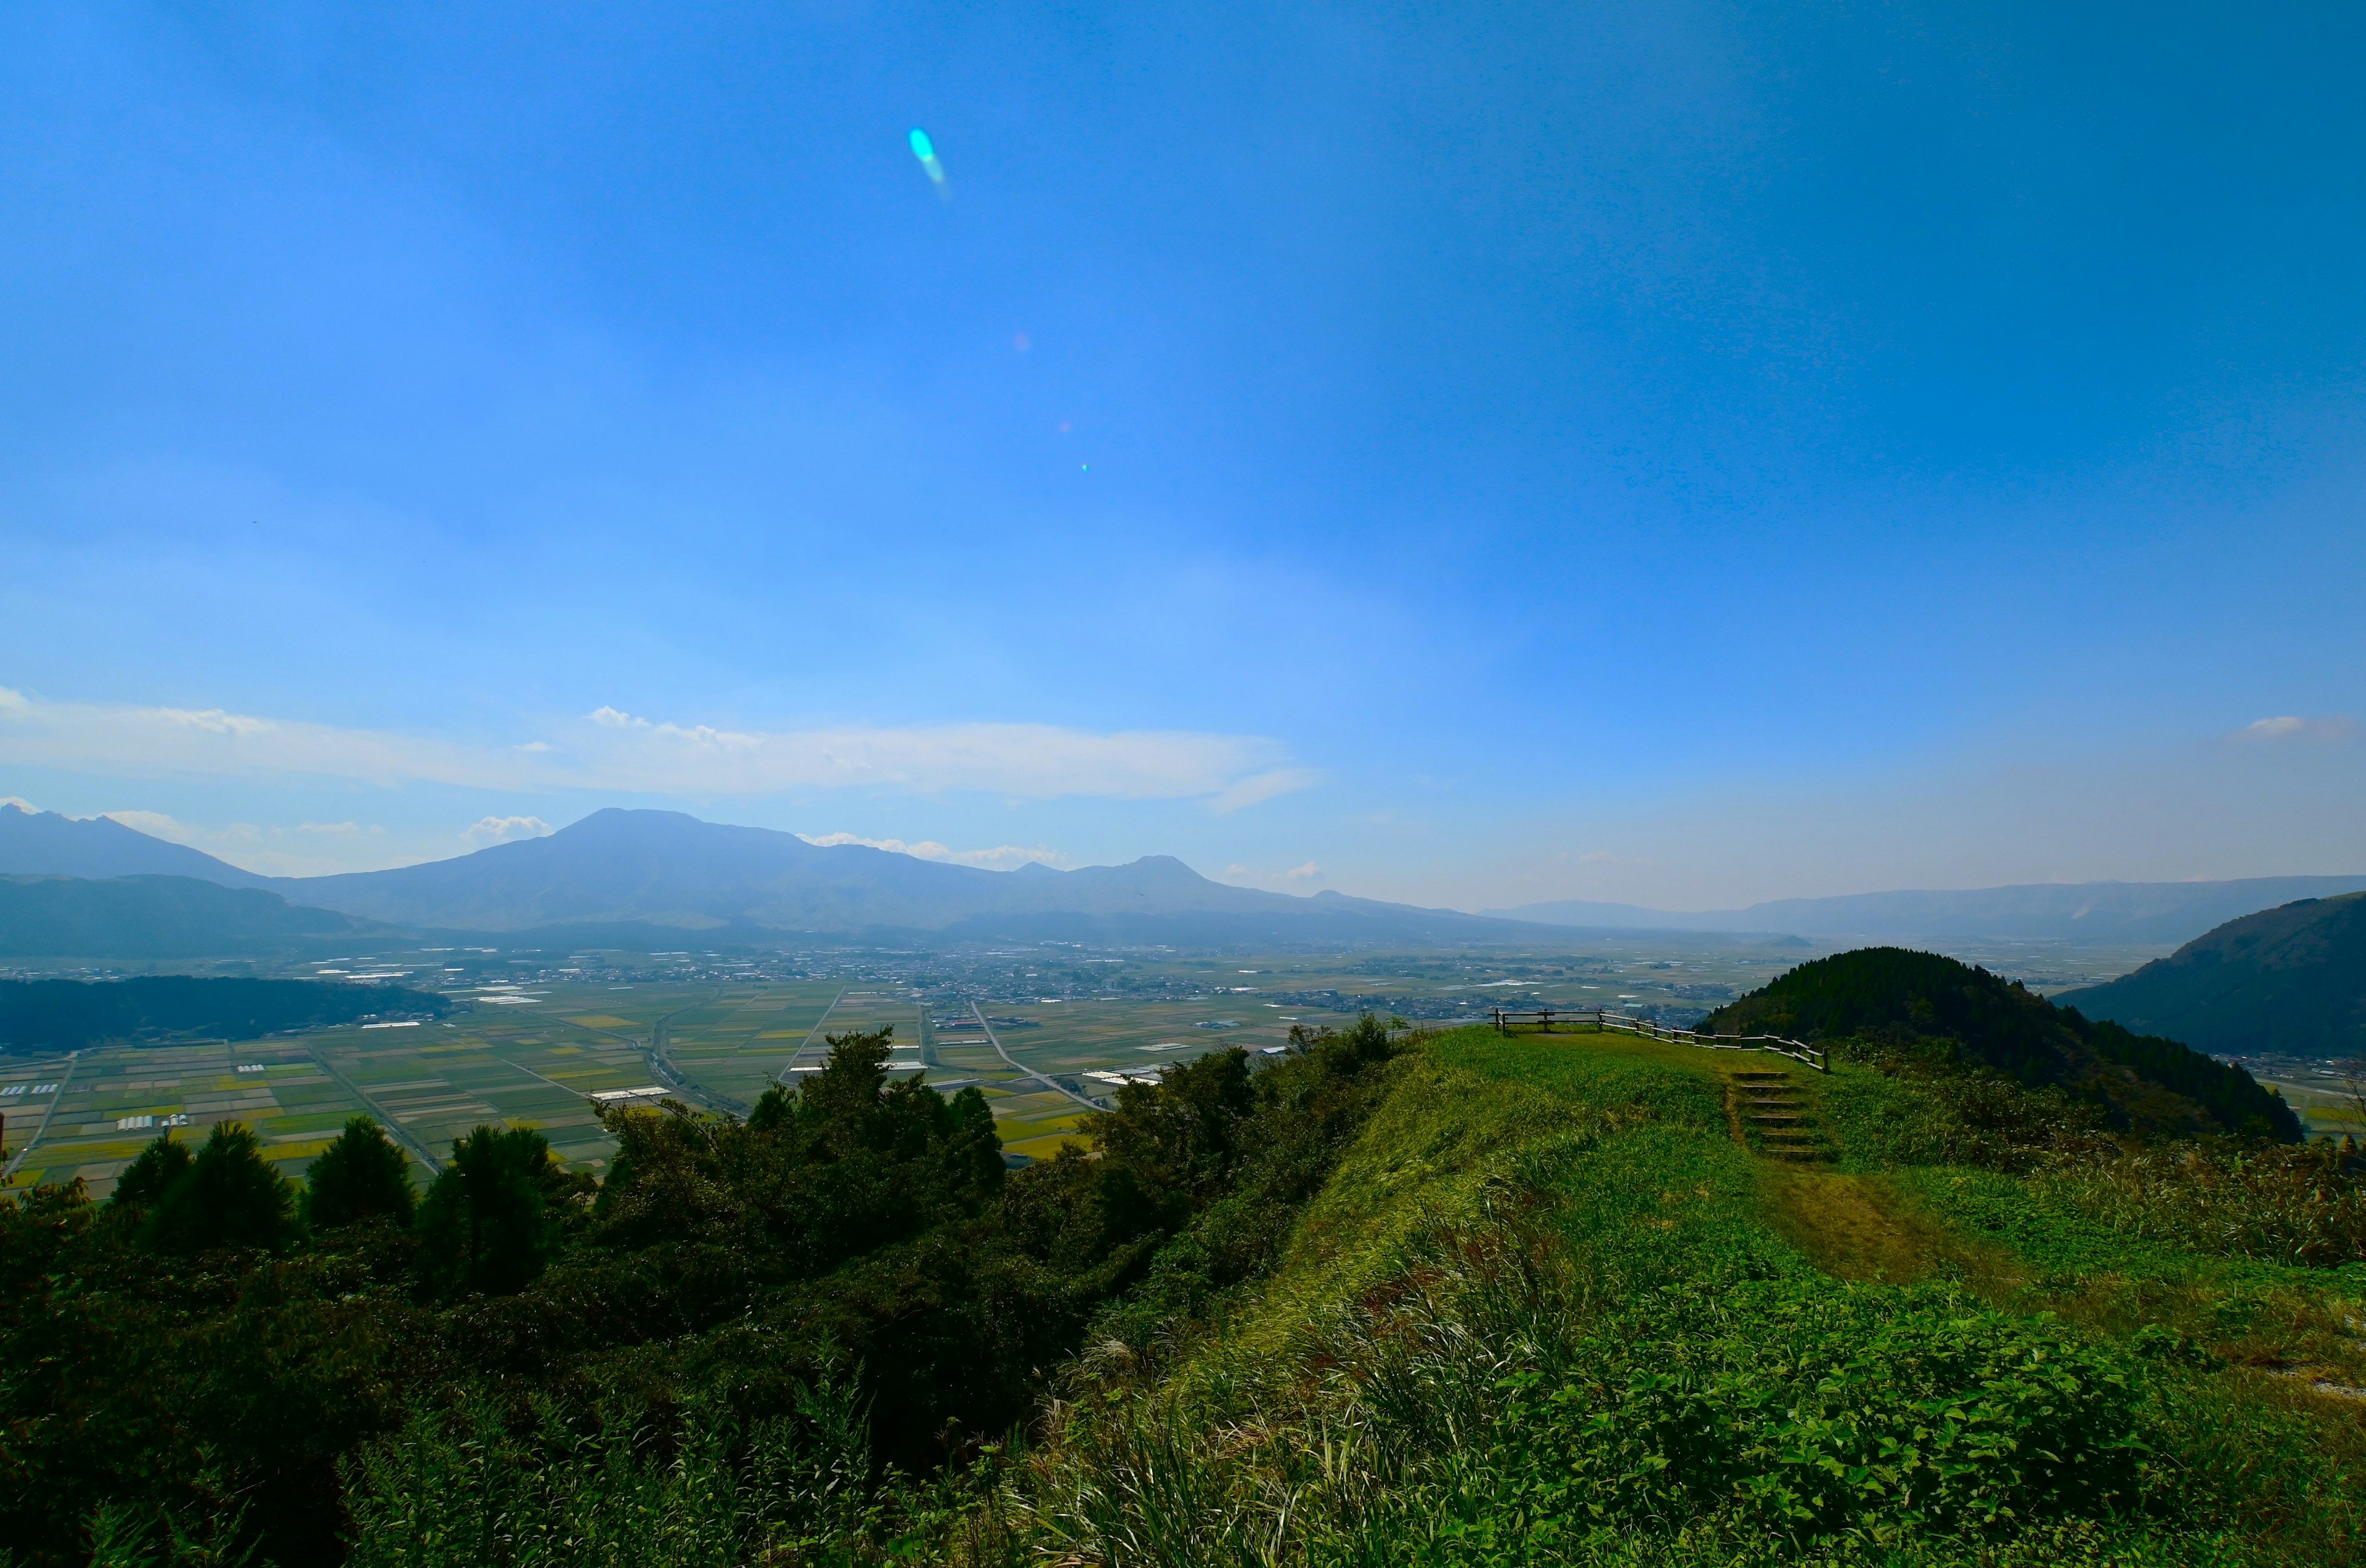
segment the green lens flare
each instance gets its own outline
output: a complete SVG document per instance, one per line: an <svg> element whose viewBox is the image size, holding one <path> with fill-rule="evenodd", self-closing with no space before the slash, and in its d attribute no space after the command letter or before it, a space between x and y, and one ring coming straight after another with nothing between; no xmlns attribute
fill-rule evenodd
<svg viewBox="0 0 2366 1568"><path fill-rule="evenodd" d="M916 157L925 164L933 161L935 154L931 140L922 129L915 128L910 131L908 139L911 149Z"/></svg>

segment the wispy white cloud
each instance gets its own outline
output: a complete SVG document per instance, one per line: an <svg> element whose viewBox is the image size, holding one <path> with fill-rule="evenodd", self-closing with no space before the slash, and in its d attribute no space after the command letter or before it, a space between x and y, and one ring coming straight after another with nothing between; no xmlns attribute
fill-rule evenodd
<svg viewBox="0 0 2366 1568"><path fill-rule="evenodd" d="M0 796L0 806L10 806L28 813L37 813L41 809L22 797L14 795Z"/></svg>
<svg viewBox="0 0 2366 1568"><path fill-rule="evenodd" d="M1303 882L1320 879L1323 874L1321 868L1316 863L1310 861L1286 871L1282 874L1284 881L1294 882Z"/></svg>
<svg viewBox="0 0 2366 1568"><path fill-rule="evenodd" d="M546 836L555 831L551 824L535 816L493 816L488 815L465 830L462 837L474 844L486 845Z"/></svg>
<svg viewBox="0 0 2366 1568"><path fill-rule="evenodd" d="M1058 869L1073 869L1076 863L1061 852L1044 847L1029 848L1007 845L988 849L956 851L934 840L909 842L896 839L870 839L844 831L822 835L799 835L807 842L820 847L860 845L928 860L1006 871L1026 863L1039 863Z"/></svg>
<svg viewBox="0 0 2366 1568"><path fill-rule="evenodd" d="M662 795L757 795L804 789L857 787L913 794L972 791L1016 798L1207 799L1218 811L1233 811L1316 782L1316 774L1290 766L1281 746L1265 739L1175 731L1089 732L1046 725L979 723L919 727L758 731L653 721L608 705L523 743L472 745L393 732L265 718L221 710L45 702L0 686L0 762L157 775L327 777L384 784L420 782L499 789L587 789Z"/></svg>
<svg viewBox="0 0 2366 1568"><path fill-rule="evenodd" d="M610 787L691 793L765 794L799 788L865 786L917 793L971 790L1031 799L1078 796L1140 799L1210 796L1224 810L1281 792L1270 783L1280 749L1269 740L1186 732L1138 731L1096 734L1052 726L981 723L930 727L758 732L651 721L604 707L589 716L595 731L578 743L586 769Z"/></svg>
<svg viewBox="0 0 2366 1568"><path fill-rule="evenodd" d="M210 825L193 824L156 811L118 808L101 815L149 836L204 852L243 869L272 875L305 876L354 869L350 856L376 843L383 851L384 827L376 824L305 822L293 826L232 822Z"/></svg>
<svg viewBox="0 0 2366 1568"><path fill-rule="evenodd" d="M1211 808L1221 813L1231 813L1290 793L1313 786L1321 782L1322 775L1314 770L1286 768L1259 773L1230 784L1218 793L1210 803Z"/></svg>
<svg viewBox="0 0 2366 1568"><path fill-rule="evenodd" d="M2282 742L2299 741L2332 742L2350 739L2360 732L2357 720L2345 715L2305 717L2296 716L2263 717L2229 733L2227 740L2242 743Z"/></svg>

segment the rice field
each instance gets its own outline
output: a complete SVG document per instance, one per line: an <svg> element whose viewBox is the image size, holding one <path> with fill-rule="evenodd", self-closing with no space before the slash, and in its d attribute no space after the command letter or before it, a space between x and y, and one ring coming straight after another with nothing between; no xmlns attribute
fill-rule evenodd
<svg viewBox="0 0 2366 1568"><path fill-rule="evenodd" d="M828 1034L893 1028L893 1071L919 1074L949 1093L974 1085L986 1097L1011 1153L1046 1158L1070 1141L1088 1101L1111 1099L1125 1079L1234 1044L1256 1053L1283 1045L1292 1024L1341 1027L1365 1007L1425 1021L1482 1015L1490 1005L1705 1005L1764 980L1793 957L1746 949L1603 945L1598 956L1098 954L1053 943L954 957L897 955L853 962L834 977L789 976L678 955L680 974L623 973L595 961L546 969L465 949L435 959L430 969L371 966L371 976L415 976L447 988L462 1010L438 1023L347 1027L240 1043L108 1047L0 1068L0 1107L10 1153L23 1149L50 1107L57 1109L15 1180L85 1179L100 1196L143 1144L167 1129L195 1142L226 1119L251 1124L287 1174L296 1178L349 1116L373 1114L408 1147L423 1179L467 1131L481 1123L536 1125L568 1164L599 1171L614 1152L589 1096L655 1086L709 1109L744 1114L767 1089L821 1066ZM2330 1095L2286 1090L2319 1130L2348 1130Z"/></svg>

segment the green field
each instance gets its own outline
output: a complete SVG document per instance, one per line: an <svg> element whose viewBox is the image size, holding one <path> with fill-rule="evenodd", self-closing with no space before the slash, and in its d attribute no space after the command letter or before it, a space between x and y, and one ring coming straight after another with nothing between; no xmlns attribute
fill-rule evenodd
<svg viewBox="0 0 2366 1568"><path fill-rule="evenodd" d="M443 1022L391 1027L348 1027L229 1044L101 1047L81 1053L62 1097L0 1096L10 1111L10 1148L21 1149L50 1097L59 1109L15 1179L18 1185L84 1179L101 1195L141 1145L169 1127L194 1142L217 1122L236 1121L254 1128L287 1175L296 1177L348 1117L375 1116L411 1149L421 1173L447 1154L451 1142L479 1122L529 1123L544 1130L562 1161L597 1169L612 1150L587 1096L596 1091L646 1087L653 1078L640 1043L656 1019L708 992L650 987L628 990L557 986L480 993L473 1005ZM12 1072L5 1082L36 1085L63 1078L62 1063Z"/></svg>
<svg viewBox="0 0 2366 1568"><path fill-rule="evenodd" d="M423 1173L478 1122L535 1124L568 1163L600 1169L613 1149L586 1096L659 1084L705 1109L744 1114L766 1089L820 1065L828 1034L893 1027L896 1072L921 1070L948 1091L974 1084L987 1097L1008 1150L1042 1158L1069 1140L1088 1099L1106 1102L1118 1086L1087 1073L1144 1073L1226 1046L1257 1051L1282 1043L1293 1024L1343 1027L1363 1010L1433 1022L1482 1016L1496 1005L1619 1008L1680 1021L1768 979L1803 956L1795 946L1572 935L1533 953L1183 954L1152 951L1097 952L1056 943L962 953L884 955L806 967L683 954L648 959L579 954L547 967L474 949L354 959L349 965L444 987L462 1007L450 1020L412 1029L341 1029L227 1046L106 1047L84 1052L55 1116L17 1180L87 1179L99 1194L166 1117L187 1117L183 1136L199 1138L218 1120L248 1122L293 1176L346 1117L367 1111L399 1133ZM64 1077L63 1062L16 1067L0 1078L10 1150L22 1149L52 1097L29 1091ZM2351 1131L2327 1085L2288 1083L2287 1092L2318 1131ZM2079 953L2048 959L2067 977L2108 956ZM997 1055L976 1020L983 1014L1016 1067Z"/></svg>

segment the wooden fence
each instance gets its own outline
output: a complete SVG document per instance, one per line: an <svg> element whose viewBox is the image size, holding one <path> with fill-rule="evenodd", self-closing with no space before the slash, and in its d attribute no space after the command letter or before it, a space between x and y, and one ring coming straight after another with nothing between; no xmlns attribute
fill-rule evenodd
<svg viewBox="0 0 2366 1568"><path fill-rule="evenodd" d="M1572 1026L1585 1025L1601 1032L1614 1032L1708 1048L1769 1052L1798 1061L1821 1072L1830 1072L1828 1053L1821 1048L1779 1036L1709 1034L1660 1025L1654 1021L1601 1010L1558 1010L1548 1007L1530 1010L1493 1010L1493 1020L1500 1033L1510 1034L1516 1028L1534 1028L1541 1032L1552 1032L1556 1020Z"/></svg>

